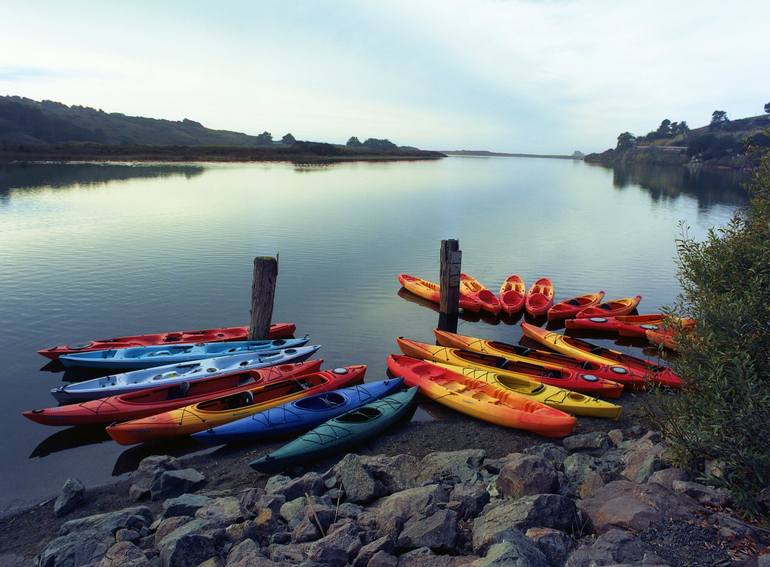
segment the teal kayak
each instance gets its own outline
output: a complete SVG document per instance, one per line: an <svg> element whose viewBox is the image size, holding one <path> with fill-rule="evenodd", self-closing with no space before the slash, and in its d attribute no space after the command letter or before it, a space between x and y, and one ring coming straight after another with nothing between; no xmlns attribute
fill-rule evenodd
<svg viewBox="0 0 770 567"><path fill-rule="evenodd" d="M269 454L253 461L248 465L259 472L277 472L293 465L305 463L333 455L360 444L381 433L406 416L412 410L418 388L414 387L407 390L396 393L360 407L328 421Z"/></svg>

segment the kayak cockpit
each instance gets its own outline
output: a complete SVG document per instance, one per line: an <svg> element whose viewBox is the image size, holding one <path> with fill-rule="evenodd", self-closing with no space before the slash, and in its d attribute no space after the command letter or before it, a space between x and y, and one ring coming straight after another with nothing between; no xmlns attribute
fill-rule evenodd
<svg viewBox="0 0 770 567"><path fill-rule="evenodd" d="M327 410L339 407L345 404L347 400L343 395L335 392L331 392L320 395L302 399L295 402L294 404L297 408L308 411L327 411Z"/></svg>
<svg viewBox="0 0 770 567"><path fill-rule="evenodd" d="M378 418L382 415L382 412L378 409L371 407L363 407L359 409L340 416L337 421L341 423L358 424L369 422Z"/></svg>

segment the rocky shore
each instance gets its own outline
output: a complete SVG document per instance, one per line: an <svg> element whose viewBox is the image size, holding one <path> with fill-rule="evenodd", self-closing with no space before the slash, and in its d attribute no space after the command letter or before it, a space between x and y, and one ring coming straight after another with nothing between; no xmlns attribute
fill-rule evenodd
<svg viewBox="0 0 770 567"><path fill-rule="evenodd" d="M693 481L684 472L666 465L666 450L657 433L621 423L622 428L584 432L552 443L528 435L514 452L466 448L444 452L398 452L397 435L391 436L385 454L347 454L338 461L287 475L227 474L235 468L246 469L243 457L192 461L161 455L146 457L128 480L103 490L87 490L75 479L68 480L57 499L0 523L1 563L8 566L37 565L41 567L248 567L346 565L375 567L415 565L449 567L469 566L586 567L597 565L735 565L768 567L768 532L734 517L728 493ZM470 426L465 433L470 443L479 431Z"/></svg>

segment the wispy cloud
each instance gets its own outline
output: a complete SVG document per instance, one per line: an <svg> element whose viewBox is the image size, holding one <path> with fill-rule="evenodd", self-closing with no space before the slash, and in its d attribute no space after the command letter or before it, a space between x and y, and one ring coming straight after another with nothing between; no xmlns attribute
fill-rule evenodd
<svg viewBox="0 0 770 567"><path fill-rule="evenodd" d="M58 74L57 70L35 67L25 67L21 66L17 67L5 66L0 66L0 82L5 81L17 81L43 79L54 77Z"/></svg>

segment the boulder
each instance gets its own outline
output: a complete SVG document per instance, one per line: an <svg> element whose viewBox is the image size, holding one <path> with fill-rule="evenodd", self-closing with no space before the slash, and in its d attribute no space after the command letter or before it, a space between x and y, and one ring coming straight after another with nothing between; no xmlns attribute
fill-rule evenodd
<svg viewBox="0 0 770 567"><path fill-rule="evenodd" d="M362 543L359 534L359 528L350 520L345 519L339 522L332 527L326 536L311 544L308 550L308 559L333 566L340 566L345 565L357 555L362 547Z"/></svg>
<svg viewBox="0 0 770 567"><path fill-rule="evenodd" d="M304 495L300 497L286 502L279 508L279 514L288 524L291 529L292 529L301 522L304 517L307 503L307 499Z"/></svg>
<svg viewBox="0 0 770 567"><path fill-rule="evenodd" d="M352 503L346 502L341 504L337 508L337 518L341 519L344 518L350 518L355 519L359 517L364 511L364 507Z"/></svg>
<svg viewBox="0 0 770 567"><path fill-rule="evenodd" d="M636 448L625 455L625 467L621 473L625 478L634 482L641 483L647 482L653 473L666 467L663 457L665 450L665 446L661 443L654 444L642 443L636 443Z"/></svg>
<svg viewBox="0 0 770 567"><path fill-rule="evenodd" d="M655 555L648 546L635 536L625 531L614 529L599 536L594 542L583 545L571 554L565 563L565 567L591 567L598 565L631 564L636 565L659 565L665 562Z"/></svg>
<svg viewBox="0 0 770 567"><path fill-rule="evenodd" d="M246 539L229 549L227 556L226 567L250 567L259 561L265 559L261 554L258 544L253 539Z"/></svg>
<svg viewBox="0 0 770 567"><path fill-rule="evenodd" d="M550 567L547 558L538 547L518 530L511 530L503 539L496 543L491 544L483 557L471 563L472 567Z"/></svg>
<svg viewBox="0 0 770 567"><path fill-rule="evenodd" d="M361 548L353 562L353 567L366 567L370 564L370 560L377 554L382 554L391 555L395 550L395 546L392 538L388 536L383 536L365 545Z"/></svg>
<svg viewBox="0 0 770 567"><path fill-rule="evenodd" d="M88 565L97 563L115 543L115 533L122 528L129 528L134 529L148 526L152 521L152 513L147 507L139 506L108 513L93 515L68 521L60 527L58 537L51 540L38 557L38 566L43 567L51 567L61 565Z"/></svg>
<svg viewBox="0 0 770 567"><path fill-rule="evenodd" d="M161 472L154 480L150 488L151 500L158 500L175 497L190 492L194 491L202 486L206 480L205 476L196 470L191 468L186 469L168 470Z"/></svg>
<svg viewBox="0 0 770 567"><path fill-rule="evenodd" d="M608 432L607 436L613 446L620 447L624 440L624 432L620 429L613 429Z"/></svg>
<svg viewBox="0 0 770 567"><path fill-rule="evenodd" d="M171 498L164 501L162 506L163 510L162 517L167 518L178 516L193 516L201 508L207 505L212 500L208 496L186 493L174 498Z"/></svg>
<svg viewBox="0 0 770 567"><path fill-rule="evenodd" d="M413 549L423 547L427 547L434 551L451 551L454 547L457 536L457 515L453 510L441 509L426 517L414 516L405 523L397 541L397 547L404 549Z"/></svg>
<svg viewBox="0 0 770 567"><path fill-rule="evenodd" d="M311 472L295 479L282 475L276 475L269 478L265 487L265 492L268 494L283 496L286 502L307 495L320 496L326 489L323 478L317 473Z"/></svg>
<svg viewBox="0 0 770 567"><path fill-rule="evenodd" d="M607 433L598 431L569 436L563 439L562 443L565 449L571 453L576 452L586 452L595 455L600 455L610 448L611 442Z"/></svg>
<svg viewBox="0 0 770 567"><path fill-rule="evenodd" d="M728 505L731 501L731 494L725 489L712 487L695 482L691 482L682 480L673 480L672 485L674 492L681 494L685 494L701 504L706 504L716 506L723 506Z"/></svg>
<svg viewBox="0 0 770 567"><path fill-rule="evenodd" d="M347 501L357 503L366 503L384 494L384 488L381 484L377 482L364 465L361 458L357 455L353 454L347 454L334 468L336 477L344 490L345 496Z"/></svg>
<svg viewBox="0 0 770 567"><path fill-rule="evenodd" d="M554 493L558 491L558 475L552 463L538 456L515 453L508 456L506 462L501 469L497 478L496 485L499 495L516 498L526 495L537 494Z"/></svg>
<svg viewBox="0 0 770 567"><path fill-rule="evenodd" d="M417 479L419 484L438 483L445 482L453 484L478 480L482 463L486 455L485 451L480 449L470 449L458 451L430 453L423 458L420 465Z"/></svg>
<svg viewBox="0 0 770 567"><path fill-rule="evenodd" d="M470 565L475 558L465 557L455 557L447 555L436 555L428 547L423 547L408 552L402 555L398 559L398 567L412 567L416 565L420 567L460 567Z"/></svg>
<svg viewBox="0 0 770 567"><path fill-rule="evenodd" d="M133 543L127 541L123 541L117 543L108 549L101 561L98 563L98 567L150 567L151 564L144 552Z"/></svg>
<svg viewBox="0 0 770 567"><path fill-rule="evenodd" d="M159 475L168 470L176 470L181 468L179 461L175 458L167 455L153 455L143 458L137 468L130 476L130 481L129 496L135 500L140 500L149 497L152 484Z"/></svg>
<svg viewBox="0 0 770 567"><path fill-rule="evenodd" d="M539 456L554 464L554 466L557 470L561 469L565 459L568 455L567 451L562 447L551 442L533 446L524 449L523 453L528 455Z"/></svg>
<svg viewBox="0 0 770 567"><path fill-rule="evenodd" d="M239 498L231 496L225 496L212 499L202 507L195 512L195 517L201 519L217 524L223 527L232 524L242 522L245 517L241 509Z"/></svg>
<svg viewBox="0 0 770 567"><path fill-rule="evenodd" d="M245 517L253 518L260 514L263 509L269 509L274 515L278 515L281 508L287 499L283 495L273 494L265 494L261 491L257 489L248 489L241 494L240 499L241 510Z"/></svg>
<svg viewBox="0 0 770 567"><path fill-rule="evenodd" d="M277 564L282 565L293 565L303 562L306 558L307 550L310 544L293 544L289 545L275 544L269 547L268 552L269 558Z"/></svg>
<svg viewBox="0 0 770 567"><path fill-rule="evenodd" d="M484 553L492 544L497 543L508 537L512 530L524 530L534 527L547 527L570 532L578 527L580 523L578 513L574 502L570 499L561 495L549 494L542 494L529 496L503 503L487 511L474 521L472 531L473 547L474 551Z"/></svg>
<svg viewBox="0 0 770 567"><path fill-rule="evenodd" d="M447 503L447 495L442 487L436 484L431 484L398 492L378 500L369 511L375 514L378 525L382 526L396 519L404 521L416 514L428 515L433 513L437 508L438 503Z"/></svg>
<svg viewBox="0 0 770 567"><path fill-rule="evenodd" d="M398 558L382 550L381 550L372 555L366 564L361 564L367 567L398 567Z"/></svg>
<svg viewBox="0 0 770 567"><path fill-rule="evenodd" d="M655 483L645 484L638 484L623 480L611 482L600 488L590 497L579 501L578 505L588 516L597 532L602 533L614 528L640 530L666 518L682 519L690 517L698 508L697 504L690 499L676 494Z"/></svg>
<svg viewBox="0 0 770 567"><path fill-rule="evenodd" d="M530 528L525 534L538 548L545 556L549 564L553 567L561 567L564 563L573 547L574 543L573 539L568 535L562 531L549 528Z"/></svg>
<svg viewBox="0 0 770 567"><path fill-rule="evenodd" d="M672 467L659 470L653 473L646 482L659 484L670 490L673 490L673 481L684 481L689 480L689 476L687 472L681 469Z"/></svg>
<svg viewBox="0 0 770 567"><path fill-rule="evenodd" d="M132 529L124 528L120 528L115 534L115 538L116 542L120 542L124 541L131 542L136 542L140 540L142 536L138 531Z"/></svg>
<svg viewBox="0 0 770 567"><path fill-rule="evenodd" d="M157 547L166 536L181 526L188 522L193 520L193 518L189 516L175 516L161 520L156 529L154 534L155 546Z"/></svg>
<svg viewBox="0 0 770 567"><path fill-rule="evenodd" d="M224 531L214 529L206 520L195 519L177 528L162 539L158 546L163 567L194 567L215 555L217 545L224 537Z"/></svg>
<svg viewBox="0 0 770 567"><path fill-rule="evenodd" d="M85 488L83 484L80 480L73 478L68 478L63 485L59 494L54 503L54 512L56 516L64 516L78 507L85 501Z"/></svg>
<svg viewBox="0 0 770 567"><path fill-rule="evenodd" d="M447 508L453 510L457 513L459 518L465 520L476 517L483 509L490 500L490 495L484 487L477 484L461 483L454 486L450 493Z"/></svg>
<svg viewBox="0 0 770 567"><path fill-rule="evenodd" d="M353 455L354 460L348 455L324 475L328 488L334 488L341 484L337 474L339 468L344 467L353 462L360 464L379 486L382 491L382 496L417 486L416 478L420 467L420 460L411 455L400 454L395 456L379 455L374 456L362 455Z"/></svg>

